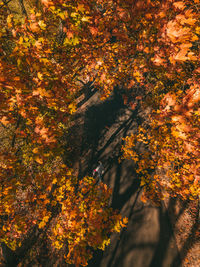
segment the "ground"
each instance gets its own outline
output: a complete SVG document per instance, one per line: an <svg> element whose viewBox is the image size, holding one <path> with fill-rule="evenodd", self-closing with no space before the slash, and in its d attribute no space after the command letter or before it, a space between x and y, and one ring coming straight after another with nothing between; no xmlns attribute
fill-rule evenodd
<svg viewBox="0 0 200 267"><path fill-rule="evenodd" d="M147 117L149 111L145 110L140 107L133 109L123 103L121 96L118 94L114 94L105 101L100 101L98 93L94 91L86 97L86 101L82 98L78 111L74 118L71 129L66 135L66 140L70 141L76 149L72 150L66 151L66 159L70 156L70 161L72 161L77 174L80 178L86 175L92 175L92 171L96 166L98 160L101 160L105 168L104 182L113 190L112 197L109 204L115 209L119 210L123 217L128 217L129 221L127 227L118 234L111 235L111 242L105 251L96 251L93 258L89 263L89 267L173 267L171 266L195 267L200 266L199 257L199 217L196 216L195 207L195 203L181 202L176 199L170 199L163 202L161 206L155 206L149 202L143 203L140 198L142 191L140 187L139 177L136 174L133 161L122 159L121 146L123 143L123 138L130 133L137 131L138 125L144 123ZM45 236L41 235L36 242L34 246L34 251L38 251L37 259L41 264L42 267L59 267L69 266L63 262L62 252L52 252L47 244L43 243ZM19 265L26 266L38 267L32 259L31 265Z"/></svg>
<svg viewBox="0 0 200 267"><path fill-rule="evenodd" d="M173 231L165 205L157 207L149 203L144 203L140 201L141 191L138 178L135 172L133 162L128 160L121 160L121 146L123 142L122 138L128 134L137 130L138 125L143 122L149 110L131 110L128 106L124 105L120 95L114 95L102 102L98 98L98 93L95 93L83 106L80 111L80 115L83 119L79 121L79 130L82 143L80 151L81 160L75 166L80 176L86 175L90 175L98 160L102 161L106 170L104 177L104 182L113 189L111 204L113 208L118 209L123 216L127 216L129 219L128 227L123 230L120 234L116 234L111 237L111 244L104 252L98 251L90 262L88 266L115 267L130 267L135 266L139 267L174 266L181 266L181 261Z"/></svg>
<svg viewBox="0 0 200 267"><path fill-rule="evenodd" d="M198 209L198 201L190 201L192 202L177 200L179 199L174 199L170 201L168 200L164 201L167 208L174 234L177 245L181 259L183 267L193 267L200 266L200 229Z"/></svg>

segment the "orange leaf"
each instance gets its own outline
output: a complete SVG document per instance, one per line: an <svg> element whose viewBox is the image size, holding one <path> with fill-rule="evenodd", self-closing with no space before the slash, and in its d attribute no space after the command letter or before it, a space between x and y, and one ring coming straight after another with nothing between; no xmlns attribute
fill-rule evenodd
<svg viewBox="0 0 200 267"><path fill-rule="evenodd" d="M174 6L179 9L183 10L185 7L185 6L184 2L180 1L173 3Z"/></svg>
<svg viewBox="0 0 200 267"><path fill-rule="evenodd" d="M74 37L74 35L72 31L68 30L69 31L66 31L67 38L70 39Z"/></svg>
<svg viewBox="0 0 200 267"><path fill-rule="evenodd" d="M48 7L53 5L53 2L48 0L41 0L42 4L43 4L47 7Z"/></svg>
<svg viewBox="0 0 200 267"><path fill-rule="evenodd" d="M37 32L41 29L40 28L37 22L33 22L35 23L30 23L30 28L32 32Z"/></svg>
<svg viewBox="0 0 200 267"><path fill-rule="evenodd" d="M37 163L42 164L43 164L43 162L42 158L38 157L36 157L35 160Z"/></svg>
<svg viewBox="0 0 200 267"><path fill-rule="evenodd" d="M181 50L180 50L176 56L174 58L175 60L180 61L184 61L188 59L188 57L186 55L188 51L188 49L186 48Z"/></svg>
<svg viewBox="0 0 200 267"><path fill-rule="evenodd" d="M3 116L1 120L0 120L3 125L8 125L9 123L9 121L8 121L6 116Z"/></svg>
<svg viewBox="0 0 200 267"><path fill-rule="evenodd" d="M98 33L98 28L94 27L91 27L89 28L92 35L96 36Z"/></svg>

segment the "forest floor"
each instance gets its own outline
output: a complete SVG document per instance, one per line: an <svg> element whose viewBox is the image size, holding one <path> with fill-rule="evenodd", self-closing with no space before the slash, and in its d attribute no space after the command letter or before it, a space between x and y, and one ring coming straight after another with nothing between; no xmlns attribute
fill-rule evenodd
<svg viewBox="0 0 200 267"><path fill-rule="evenodd" d="M120 96L113 96L104 101L100 101L98 92L88 96L86 102L81 103L77 117L71 131L73 138L73 145L76 149L71 156L74 157L74 166L77 170L78 176L90 175L98 160L102 161L106 169L104 177L104 182L113 189L112 199L110 204L114 208L119 210L123 217L125 216L129 218L129 222L127 228L123 229L120 234L113 234L111 237L111 242L105 251L99 251L95 252L94 257L89 263L89 267L176 267L180 266L185 267L196 267L200 266L199 218L197 216L195 203L180 202L174 199L169 199L161 206L155 206L150 203L143 203L140 199L141 193L140 184L136 175L133 162L128 160L121 160L121 146L123 142L122 138L132 132L137 131L138 125L143 123L149 111L139 109L131 110L128 106L124 105ZM45 259L41 266L52 267L63 267L64 265L49 264L49 255L43 255ZM12 1L9 5L16 9L16 1Z"/></svg>
<svg viewBox="0 0 200 267"><path fill-rule="evenodd" d="M200 266L200 224L200 220L198 212L198 205L197 201L191 202L185 202L177 199L177 200L173 199L173 204L169 205L169 200L166 200L165 203L169 215L178 249L181 259L183 267L195 267Z"/></svg>
<svg viewBox="0 0 200 267"><path fill-rule="evenodd" d="M121 146L123 142L122 138L131 133L137 131L138 126L146 120L149 110L133 109L125 105L119 95L115 95L104 101L100 101L98 93L94 93L88 99L80 108L79 127L79 133L81 133L81 146L79 151L80 161L75 164L80 177L84 175L90 175L98 160L102 161L106 169L104 177L104 182L113 189L111 205L113 208L118 209L123 216L127 216L129 219L128 227L123 230L120 234L111 236L111 244L104 252L98 251L89 264L89 267L95 266L104 267L130 267L134 266L141 267L189 266L196 267L200 265L199 222L195 210L196 208L195 203L182 202L175 199L170 199L165 201L162 206L157 207L149 203L143 203L140 199L141 191L137 177L134 168L134 162L127 160L121 160Z"/></svg>
<svg viewBox="0 0 200 267"><path fill-rule="evenodd" d="M181 202L175 199L166 200L161 206L155 206L149 202L143 203L140 198L142 191L140 187L140 183L135 170L133 161L122 159L121 147L123 143L123 138L133 132L137 131L139 125L143 124L147 117L149 110L142 110L139 106L133 109L123 103L121 96L114 94L109 98L104 101L100 101L98 93L94 91L86 97L82 97L77 114L76 114L71 128L66 135L66 140L74 145L71 146L77 149L70 151L66 151L66 159L70 157L77 174L80 178L86 175L92 175L92 171L96 166L98 160L101 160L105 168L105 173L103 180L113 191L110 205L115 209L119 210L123 217L128 217L129 221L127 226L118 234L111 235L111 244L103 251L96 251L93 258L89 263L89 267L176 267L180 266L185 267L196 267L200 266L199 220L197 216L195 203ZM38 250L37 258L42 267L57 267L72 266L65 263L63 257L62 253L50 254L49 245L41 243L42 235L35 244L35 250ZM38 267L32 259L32 265L19 265L24 266Z"/></svg>
<svg viewBox="0 0 200 267"><path fill-rule="evenodd" d="M72 130L74 133L76 126L79 130L80 138L76 137L79 143L79 151L77 151L77 156L80 160L74 165L80 177L91 174L99 159L103 162L105 169L104 181L113 191L111 202L112 207L119 210L123 217L125 216L129 218L128 226L118 234L111 235L111 243L104 252L100 251L96 252L93 259L89 263L89 267L95 266L104 267L156 267L181 266L181 260L173 231L165 205L159 206L155 206L150 203L143 203L140 199L141 193L140 184L135 171L133 161L122 159L121 147L123 143L123 138L132 132L136 132L139 124L143 123L149 111L137 109L133 110L124 104L119 95L114 95L104 101L100 101L98 93L94 93L81 107L79 111L80 116L77 116L77 120Z"/></svg>

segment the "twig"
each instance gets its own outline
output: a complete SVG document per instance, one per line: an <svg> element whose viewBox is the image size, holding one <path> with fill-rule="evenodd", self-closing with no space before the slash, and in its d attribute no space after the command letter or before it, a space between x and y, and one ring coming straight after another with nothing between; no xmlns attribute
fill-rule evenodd
<svg viewBox="0 0 200 267"><path fill-rule="evenodd" d="M23 0L19 0L19 3L21 7L22 13L27 17L28 17L27 12L25 8Z"/></svg>
<svg viewBox="0 0 200 267"><path fill-rule="evenodd" d="M12 149L14 147L16 138L16 133L14 133L12 140L11 147L12 145ZM20 114L18 117L17 124L15 128L15 132L19 126L21 117L20 118Z"/></svg>
<svg viewBox="0 0 200 267"><path fill-rule="evenodd" d="M12 1L13 0L8 0L7 2L3 1L4 4L0 6L0 9L8 4L8 3Z"/></svg>

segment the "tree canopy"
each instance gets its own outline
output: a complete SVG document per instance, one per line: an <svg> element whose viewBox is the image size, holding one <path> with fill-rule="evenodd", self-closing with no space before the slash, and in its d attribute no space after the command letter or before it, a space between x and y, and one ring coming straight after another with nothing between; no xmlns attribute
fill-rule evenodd
<svg viewBox="0 0 200 267"><path fill-rule="evenodd" d="M119 230L127 224L126 218L122 221L120 215L108 207L110 192L106 185L96 186L92 177L77 178L72 169L63 162L64 147L62 137L69 126L71 118L76 111L76 100L82 89L79 79L94 82L94 86L100 90L102 99L109 97L116 85L125 88L125 95L131 95L132 102L140 101L142 108L151 107L147 127L140 127L139 132L125 138L125 144L122 149L125 157L134 160L144 188L145 196L154 199L161 199L168 195L194 199L199 197L200 166L199 127L200 114L199 103L200 99L199 78L200 73L199 58L199 39L200 35L199 0L167 1L157 0L86 0L68 1L60 0L29 2L20 1L22 12L14 11L12 1L0 1L0 140L1 144L0 181L0 238L11 248L17 251L25 242L29 232L33 229L48 229L48 236L55 248L60 249L66 245L66 261L85 266L92 253L90 247L103 249L109 242L109 236L111 232ZM138 143L143 143L147 148L143 154L136 149Z"/></svg>

